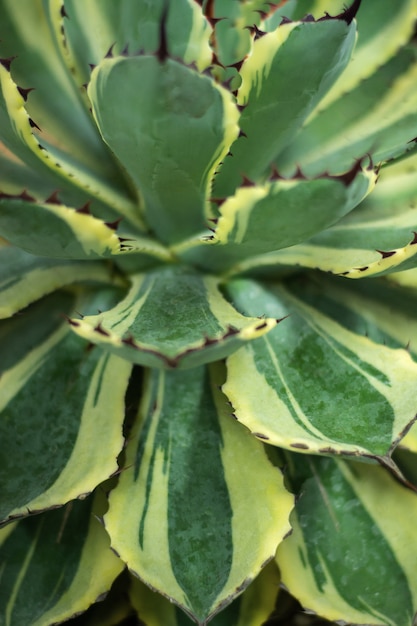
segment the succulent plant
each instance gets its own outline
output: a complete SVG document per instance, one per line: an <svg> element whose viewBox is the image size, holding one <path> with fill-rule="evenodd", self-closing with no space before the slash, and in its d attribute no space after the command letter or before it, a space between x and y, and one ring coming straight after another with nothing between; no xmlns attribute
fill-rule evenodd
<svg viewBox="0 0 417 626"><path fill-rule="evenodd" d="M356 0L347 7L338 0L283 0L279 2L214 0L0 0L0 443L0 624L48 626L87 612L73 623L113 625L134 614L147 626L205 625L260 626L280 603L280 583L306 610L346 623L409 626L417 609L416 559L417 339L417 55L412 39L417 12L416 0ZM112 602L97 603L111 590Z"/></svg>

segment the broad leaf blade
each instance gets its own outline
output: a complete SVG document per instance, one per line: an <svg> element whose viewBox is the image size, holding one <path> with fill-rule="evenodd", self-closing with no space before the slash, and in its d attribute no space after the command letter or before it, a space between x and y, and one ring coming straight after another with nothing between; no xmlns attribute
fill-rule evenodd
<svg viewBox="0 0 417 626"><path fill-rule="evenodd" d="M165 35L169 54L174 58L181 59L187 64L195 63L201 72L210 64L212 55L209 45L210 27L196 3L191 0L179 0L168 5L162 0L153 0L152 4L144 0L120 0L116 3L111 0L85 0L81 3L76 0L62 0L58 3L64 6L66 15L56 29L67 62L75 72L80 85L88 82L90 75L90 64L98 64L105 56L110 49L117 55L127 48L133 55L139 51L152 55L157 52L160 45L160 25L164 17L164 11L168 8L165 24ZM63 27L64 40L59 28Z"/></svg>
<svg viewBox="0 0 417 626"><path fill-rule="evenodd" d="M304 606L331 620L342 620L363 625L410 626L417 607L417 596L415 582L415 521L417 513L417 495L399 484L380 467L356 463L308 458L305 476L310 476L302 485L302 491L291 519L295 531L278 547L277 560L285 584ZM298 468L299 464L293 454L293 467Z"/></svg>
<svg viewBox="0 0 417 626"><path fill-rule="evenodd" d="M351 167L354 160L366 154L370 154L376 163L397 157L411 149L411 141L416 137L417 116L416 112L417 98L415 91L417 72L417 56L414 48L409 47L402 50L384 66L380 67L376 72L350 92L346 93L309 122L301 131L292 144L277 160L277 167L282 172L290 174L299 167L310 177L326 171L338 173Z"/></svg>
<svg viewBox="0 0 417 626"><path fill-rule="evenodd" d="M11 246L0 247L0 320L9 317L35 301L59 288L76 282L91 281L110 284L118 281L107 266L97 262L85 263L36 257Z"/></svg>
<svg viewBox="0 0 417 626"><path fill-rule="evenodd" d="M94 70L88 91L96 121L104 139L130 176L143 201L146 220L163 242L173 243L205 229L205 206L210 194L210 179L217 165L224 156L238 133L237 121L239 114L229 92L217 85L209 78L171 59L160 60L156 55L125 58L106 59Z"/></svg>
<svg viewBox="0 0 417 626"><path fill-rule="evenodd" d="M21 315L1 322L0 329L1 350L4 355L0 383L1 410L0 423L2 450L0 465L0 479L2 496L0 518L5 520L59 505L90 492L101 482L118 470L117 457L123 445L124 397L131 370L131 364L95 349L88 351L84 342L70 332L68 326L63 326L59 314L72 312L73 300L58 293L36 303Z"/></svg>
<svg viewBox="0 0 417 626"><path fill-rule="evenodd" d="M276 325L277 320L246 317L237 312L221 294L219 278L199 274L191 268L175 265L133 276L131 289L124 299L114 308L101 314L71 320L72 329L87 340L100 345L120 356L142 365L162 367L189 367L223 358L240 347L243 343L267 332Z"/></svg>
<svg viewBox="0 0 417 626"><path fill-rule="evenodd" d="M234 408L236 417L241 421L257 436L279 446L307 453L360 455L389 461L389 454L400 436L409 426L417 412L415 393L417 366L405 350L395 350L375 342L354 330L348 330L340 319L337 306L323 312L308 296L308 283L268 289L250 281L240 280L229 284L228 290L234 302L241 310L289 317L266 336L244 347L227 360L228 377L224 390ZM326 300L325 291L319 294Z"/></svg>
<svg viewBox="0 0 417 626"><path fill-rule="evenodd" d="M276 564L272 560L262 570L256 578L243 593L230 604L209 620L211 626L262 626L271 614L274 608L279 588L280 580ZM196 623L186 616L180 608L156 592L152 591L135 577L131 581L130 594L131 601L136 611L138 616L145 626L191 626Z"/></svg>
<svg viewBox="0 0 417 626"><path fill-rule="evenodd" d="M296 245L333 224L354 208L374 186L376 175L372 170L363 170L359 164L351 171L340 177L308 180L279 180L275 182L268 182L262 186L246 186L239 189L235 195L225 200L219 210L219 216L214 234L199 240L184 242L173 250L187 260L191 259L201 266L223 270L240 262L250 263L249 258Z"/></svg>
<svg viewBox="0 0 417 626"><path fill-rule="evenodd" d="M293 23L280 25L275 32L268 34L254 42L252 54L245 61L241 70L242 84L238 92L238 103L245 106L239 124L245 136L241 136L231 148L232 156L226 158L216 178L214 192L215 197L223 197L232 194L240 183L242 175L257 181L264 175L276 157L291 141L303 122L347 65L355 42L355 24L348 25L342 20L328 20L316 23ZM304 63L298 62L301 57Z"/></svg>
<svg viewBox="0 0 417 626"><path fill-rule="evenodd" d="M151 370L147 377L144 397L139 413L141 423L137 423L127 448L127 468L121 475L119 483L110 495L110 509L104 520L113 545L131 570L149 585L170 598L201 624L240 593L258 573L288 529L287 517L292 506L292 497L283 488L278 470L271 465L262 446L228 416L227 404L217 388L222 376L218 369L212 371L212 380L204 367L183 371L170 372Z"/></svg>
<svg viewBox="0 0 417 626"><path fill-rule="evenodd" d="M78 613L84 611L104 593L108 591L114 579L125 566L110 550L107 533L95 517L104 513L102 498L97 498L92 505L91 498L83 502L75 501L58 510L45 513L41 516L16 522L0 530L0 560L2 575L2 583L0 589L0 622L6 626L20 626L25 623L34 626L46 626L66 620Z"/></svg>

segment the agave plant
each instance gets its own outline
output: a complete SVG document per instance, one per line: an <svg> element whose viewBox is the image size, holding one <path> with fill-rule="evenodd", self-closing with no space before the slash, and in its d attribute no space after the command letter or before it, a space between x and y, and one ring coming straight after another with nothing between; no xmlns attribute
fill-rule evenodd
<svg viewBox="0 0 417 626"><path fill-rule="evenodd" d="M0 623L9 626L56 624L86 612L76 623L114 625L135 614L146 626L206 625L260 626L280 603L282 586L305 608L328 619L360 624L410 625L417 608L416 547L417 362L417 57L412 38L417 9L416 0L356 0L347 7L337 0L285 0L275 3L252 0L154 0L0 0L0 286L0 422L1 442ZM112 602L98 603L111 589Z"/></svg>

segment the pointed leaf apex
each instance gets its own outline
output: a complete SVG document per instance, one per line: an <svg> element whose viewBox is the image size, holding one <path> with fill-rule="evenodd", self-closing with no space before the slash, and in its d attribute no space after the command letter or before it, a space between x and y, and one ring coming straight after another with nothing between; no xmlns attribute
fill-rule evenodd
<svg viewBox="0 0 417 626"><path fill-rule="evenodd" d="M168 12L168 3L165 3L163 11L161 17L159 27L159 46L156 53L159 61L162 63L169 57L168 47L167 40L167 29L166 31Z"/></svg>
<svg viewBox="0 0 417 626"><path fill-rule="evenodd" d="M337 16L336 15L336 19L344 20L348 25L352 22L356 15L361 5L361 0L354 0L353 4L342 13Z"/></svg>

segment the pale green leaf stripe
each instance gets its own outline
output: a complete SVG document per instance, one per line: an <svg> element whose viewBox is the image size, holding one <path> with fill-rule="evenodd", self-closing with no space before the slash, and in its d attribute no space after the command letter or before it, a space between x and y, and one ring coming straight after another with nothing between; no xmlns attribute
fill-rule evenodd
<svg viewBox="0 0 417 626"><path fill-rule="evenodd" d="M142 421L136 424L127 448L126 469L121 475L118 487L110 494L110 506L105 522L113 547L133 572L154 589L167 596L202 625L218 610L231 602L257 575L289 528L288 517L293 505L293 498L284 488L278 471L268 461L263 446L230 419L227 404L217 388L223 374L213 368L211 381L207 367L183 371L150 370L145 382L145 392L139 412ZM200 452L203 445L205 458L202 464ZM237 459L240 469L236 472Z"/></svg>
<svg viewBox="0 0 417 626"><path fill-rule="evenodd" d="M399 156L411 148L410 142L415 138L417 97L415 90L417 75L416 52L414 48L406 48L365 81L359 84L355 90L336 101L305 126L285 153L278 158L276 163L279 170L289 175L299 166L307 175L312 176L328 171L338 173L350 167L355 160L369 153L376 163Z"/></svg>
<svg viewBox="0 0 417 626"><path fill-rule="evenodd" d="M393 5L390 0L379 0L377 9L369 2L362 3L357 18L359 35L352 59L343 74L322 100L312 116L316 115L336 100L344 97L347 92L353 89L363 80L371 75L382 65L395 55L400 48L407 44L413 34L415 21L417 16L417 0L400 0ZM328 0L320 13L330 9Z"/></svg>
<svg viewBox="0 0 417 626"><path fill-rule="evenodd" d="M7 318L28 305L58 288L77 282L90 281L105 283L114 283L114 277L106 265L95 262L88 263L65 261L36 257L16 248L8 247L0 248L0 319Z"/></svg>
<svg viewBox="0 0 417 626"><path fill-rule="evenodd" d="M0 554L2 581L0 589L0 622L6 626L21 626L26 623L35 626L45 626L66 620L78 613L84 611L104 593L108 591L114 579L122 571L124 564L109 550L109 538L96 516L104 513L103 496L97 496L92 509L91 501L73 502L58 510L45 513L41 516L11 524L0 531Z"/></svg>
<svg viewBox="0 0 417 626"><path fill-rule="evenodd" d="M216 168L237 136L239 112L230 93L207 77L178 62L168 59L161 62L157 56L138 56L129 58L119 57L103 60L93 72L88 89L95 119L104 139L129 175L142 200L147 222L164 243L174 243L205 229L205 211L211 191L211 178ZM141 84L133 100L130 96L131 84ZM188 139L184 144L184 132ZM172 91L173 83L177 88Z"/></svg>
<svg viewBox="0 0 417 626"><path fill-rule="evenodd" d="M45 331L40 325L38 338L29 336L25 353L2 374L0 381L1 412L0 427L2 443L9 455L2 457L0 468L0 482L2 486L1 519L9 519L58 505L91 492L95 486L118 470L117 457L123 445L122 425L124 418L124 397L132 366L128 362L96 350L91 351L86 355L84 343L62 326L45 339L41 339ZM27 330L18 327L23 337L31 331L29 316ZM30 415L31 419L24 425L24 415Z"/></svg>
<svg viewBox="0 0 417 626"><path fill-rule="evenodd" d="M65 8L68 18L61 21L65 35L64 40L56 25L57 35L66 61L71 68L75 66L79 85L89 81L90 73L89 63L98 65L112 45L115 54L119 54L127 44L132 55L140 49L148 54L154 54L159 46L161 16L166 6L164 0L155 0L151 3L141 0L133 3L125 0L115 3L111 0L86 0L81 3L73 0L65 0ZM187 64L195 63L201 72L210 65L212 57L209 41L211 30L198 5L191 0L178 0L169 4L166 28L166 36L171 57L180 58ZM63 5L63 0L49 0L51 4L57 12L57 5Z"/></svg>
<svg viewBox="0 0 417 626"><path fill-rule="evenodd" d="M268 314L290 317L265 337L249 344L227 359L228 377L223 389L233 406L236 417L257 436L279 446L307 453L348 454L383 457L388 455L393 444L410 423L417 412L415 392L417 380L417 366L405 350L392 350L346 328L281 287L270 292L250 281L241 280L233 282L229 289L233 301L243 311L263 310Z"/></svg>
<svg viewBox="0 0 417 626"><path fill-rule="evenodd" d="M139 364L162 367L193 366L206 362L220 359L235 350L244 342L262 335L275 326L278 320L245 317L236 311L221 294L218 279L211 276L203 276L189 268L178 266L170 266L149 272L146 276L141 274L132 277L132 286L126 297L114 308L101 314L71 320L73 330L79 335L92 342L103 346L118 355Z"/></svg>
<svg viewBox="0 0 417 626"><path fill-rule="evenodd" d="M417 607L417 592L415 582L415 565L417 557L415 538L415 521L417 514L417 495L402 486L380 467L364 464L310 458L311 476L303 485L301 495L291 519L294 531L278 548L277 559L284 583L305 607L330 620L341 620L356 624L394 626L410 626Z"/></svg>
<svg viewBox="0 0 417 626"><path fill-rule="evenodd" d="M89 196L102 201L117 210L135 224L141 225L136 205L131 199L126 196L124 190L111 185L108 178L100 177L85 166L79 165L64 153L51 145L43 138L41 145L32 130L29 116L25 107L25 102L10 74L2 64L0 70L1 100L2 107L7 112L7 116L0 116L6 118L6 127L2 125L1 136L8 147L27 163L32 165L38 170L41 164L57 175L59 179L64 179L82 190L87 192Z"/></svg>
<svg viewBox="0 0 417 626"><path fill-rule="evenodd" d="M371 276L375 277L417 268L417 236L413 233L401 227L401 218L388 218L379 224L370 223L346 230L342 227L332 227L328 232L314 237L307 243L261 256L239 263L231 269L231 273L236 274L265 267L278 268L296 266L321 270L349 278L358 279ZM379 238L377 234L381 234L380 244L393 242L399 238L405 241L405 245L398 247L384 246L389 249L378 251L371 243ZM415 220L411 212L408 216L404 216L405 221ZM363 243L364 248L356 247ZM377 230L378 226L382 226L381 231ZM368 234L369 240L365 241Z"/></svg>
<svg viewBox="0 0 417 626"><path fill-rule="evenodd" d="M245 61L241 70L242 84L238 92L238 103L245 106L239 122L243 133L231 147L232 156L227 156L214 181L213 195L217 197L230 196L240 184L242 175L258 182L265 174L277 155L282 152L291 141L302 123L345 68L349 60L355 41L355 24L347 25L343 20L329 20L321 23L297 23L285 24L255 41L251 55ZM303 58L303 65L298 64L298 58ZM321 54L325 46L326 54Z"/></svg>
<svg viewBox="0 0 417 626"><path fill-rule="evenodd" d="M210 620L210 626L262 626L274 610L280 583L279 574L275 562L271 560L244 592L229 605L223 609ZM157 593L151 590L134 576L129 591L131 602L141 620L145 626L191 626L196 623L182 613L180 608Z"/></svg>
<svg viewBox="0 0 417 626"><path fill-rule="evenodd" d="M65 206L54 204L38 204L22 200L0 200L0 228L3 235L12 243L32 254L58 258L91 259L109 256L119 253L120 247L119 239L114 230L98 219L91 215L80 212Z"/></svg>
<svg viewBox="0 0 417 626"><path fill-rule="evenodd" d="M309 180L290 180L270 182L263 186L253 186L240 188L235 195L227 199L220 207L218 222L213 236L197 240L184 242L172 250L187 259L197 260L200 265L222 270L226 267L248 258L295 245L335 223L355 207L374 187L376 175L373 171L361 169L356 175L353 181L347 182L339 178L332 179L328 178Z"/></svg>

